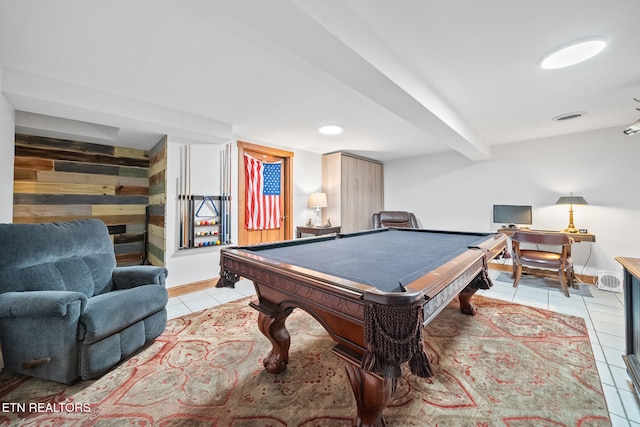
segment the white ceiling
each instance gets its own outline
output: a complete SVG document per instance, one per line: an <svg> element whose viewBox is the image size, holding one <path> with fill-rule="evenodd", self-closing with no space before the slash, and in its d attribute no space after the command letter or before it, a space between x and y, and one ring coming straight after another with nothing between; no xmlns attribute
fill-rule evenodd
<svg viewBox="0 0 640 427"><path fill-rule="evenodd" d="M622 130L640 116L632 97L640 97L640 58L638 54L640 2L636 0L487 0L187 0L0 0L0 58L2 90L17 111L17 130L47 129L52 136L83 133L98 135L95 139L126 146L149 148L165 133L177 141L218 143L233 138L277 146L303 149L319 153L344 150L385 161L454 149L474 161L490 158L492 145L612 127ZM559 46L589 36L604 36L610 44L600 55L574 67L558 70L542 70L537 63L543 55ZM325 137L315 132L319 124L341 123L346 131L340 136ZM561 122L550 120L556 116L575 111L588 112L582 118Z"/></svg>

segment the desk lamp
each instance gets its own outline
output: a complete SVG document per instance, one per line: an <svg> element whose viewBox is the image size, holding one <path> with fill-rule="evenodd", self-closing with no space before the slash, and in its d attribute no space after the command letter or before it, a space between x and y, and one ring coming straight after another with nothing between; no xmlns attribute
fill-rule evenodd
<svg viewBox="0 0 640 427"><path fill-rule="evenodd" d="M320 228L321 224L320 213L320 208L324 208L327 207L327 198L325 193L316 192L311 194L308 201L308 208L316 208L316 215L315 226Z"/></svg>
<svg viewBox="0 0 640 427"><path fill-rule="evenodd" d="M573 211L573 204L580 205L588 205L588 203L583 197L579 196L574 196L572 191L569 197L565 196L561 197L557 200L555 204L561 204L566 205L566 204L570 205L569 214L569 226L563 231L570 233L577 233L578 229L574 226Z"/></svg>

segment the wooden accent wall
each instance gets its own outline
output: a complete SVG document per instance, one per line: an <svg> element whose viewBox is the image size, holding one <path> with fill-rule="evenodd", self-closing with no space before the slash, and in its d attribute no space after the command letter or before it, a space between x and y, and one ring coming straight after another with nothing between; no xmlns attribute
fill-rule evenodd
<svg viewBox="0 0 640 427"><path fill-rule="evenodd" d="M144 262L146 211L149 199L149 153L145 150L110 146L84 142L16 134L15 143L13 223L38 223L93 218L101 219L108 227L113 240L118 265L134 265Z"/></svg>
<svg viewBox="0 0 640 427"><path fill-rule="evenodd" d="M149 217L148 240L148 257L147 261L153 265L160 266L165 266L165 258L166 240L165 236L166 228L166 180L167 158L167 137L165 136L150 150L149 189Z"/></svg>

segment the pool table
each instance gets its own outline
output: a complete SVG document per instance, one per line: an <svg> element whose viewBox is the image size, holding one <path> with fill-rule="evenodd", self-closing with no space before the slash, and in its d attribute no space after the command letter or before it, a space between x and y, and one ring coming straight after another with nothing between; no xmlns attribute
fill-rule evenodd
<svg viewBox="0 0 640 427"><path fill-rule="evenodd" d="M470 299L478 289L486 289L492 286L487 274L487 263L506 249L506 235L502 234L383 228L354 233L315 237L241 247L224 248L221 252L219 286L233 286L242 277L253 281L258 299L249 304L259 312L258 327L272 344L272 350L263 362L266 370L272 373L282 372L287 367L290 337L285 325L286 319L295 308L303 309L319 321L336 343L332 351L344 360L357 405L356 426L384 426L383 410L394 393L403 363L407 362L415 374L425 377L432 374L422 339L422 326L428 323L458 295L462 313L473 315L477 309Z"/></svg>

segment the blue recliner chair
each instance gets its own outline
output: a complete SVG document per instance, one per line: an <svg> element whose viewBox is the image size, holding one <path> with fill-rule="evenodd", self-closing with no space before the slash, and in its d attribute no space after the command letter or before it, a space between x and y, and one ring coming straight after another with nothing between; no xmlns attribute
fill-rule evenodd
<svg viewBox="0 0 640 427"><path fill-rule="evenodd" d="M165 329L167 320L166 307L168 296L165 284L167 270L161 267L147 266L116 267L114 248L105 223L91 219L78 221L38 224L0 224L0 341L6 370L17 373L69 384L79 379L90 379L99 376L161 334Z"/></svg>

